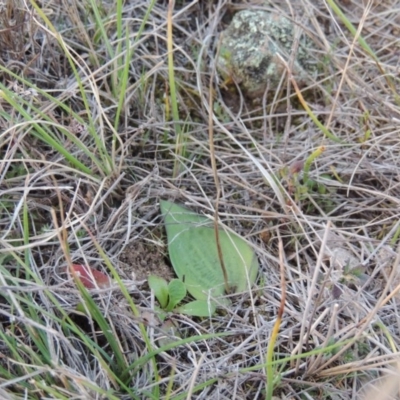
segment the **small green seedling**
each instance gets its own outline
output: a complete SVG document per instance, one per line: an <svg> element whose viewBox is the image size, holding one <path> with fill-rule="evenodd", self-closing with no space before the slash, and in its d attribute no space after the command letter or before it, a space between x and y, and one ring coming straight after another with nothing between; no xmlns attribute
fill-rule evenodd
<svg viewBox="0 0 400 400"><path fill-rule="evenodd" d="M169 284L162 278L157 276L151 275L148 279L149 286L153 290L155 295L157 299L160 304L161 308L168 312L172 311L178 303L179 304L183 300L186 295L186 289L184 283L177 279L170 280Z"/></svg>
<svg viewBox="0 0 400 400"><path fill-rule="evenodd" d="M319 201L318 205L328 212L333 209L335 205L330 194L335 189L329 189L322 179L318 181L311 179L309 176L310 169L312 164L316 158L320 157L325 150L325 146L320 146L308 156L305 161L296 161L290 166L284 167L280 172L280 176L286 184L287 190L290 196L293 196L296 203L300 203L302 200L306 199L311 195L317 194L322 196L318 197ZM320 174L319 177L327 181L335 179L340 182L340 178L334 169L331 169L331 174ZM310 208L307 212L311 212L314 207L311 203ZM330 175L332 174L334 178Z"/></svg>
<svg viewBox="0 0 400 400"><path fill-rule="evenodd" d="M180 279L173 279L168 283L162 278L151 274L148 278L149 287L153 290L161 308L166 312L170 312L172 311L192 316L205 317L211 316L215 311L215 306L204 300L195 300L177 307L186 296L187 292L185 285Z"/></svg>

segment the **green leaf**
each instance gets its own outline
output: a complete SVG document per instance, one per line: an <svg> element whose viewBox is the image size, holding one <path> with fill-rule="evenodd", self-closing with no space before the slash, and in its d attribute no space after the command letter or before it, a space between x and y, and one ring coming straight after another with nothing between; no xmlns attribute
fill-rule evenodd
<svg viewBox="0 0 400 400"><path fill-rule="evenodd" d="M169 296L169 300L168 305L166 309L166 311L172 311L175 307L178 304L183 300L186 295L186 288L183 282L178 279L172 279L168 285Z"/></svg>
<svg viewBox="0 0 400 400"><path fill-rule="evenodd" d="M148 282L150 289L152 289L161 307L164 309L167 307L168 303L168 299L169 295L168 286L167 282L162 278L154 275L150 275L148 278Z"/></svg>
<svg viewBox="0 0 400 400"><path fill-rule="evenodd" d="M166 227L170 259L177 276L183 281L190 294L197 300L208 300L210 295L216 297L223 295L225 286L216 244L215 233L212 221L185 208L167 201L161 201L160 204ZM239 236L219 229L219 237L222 254L228 277L228 283L231 289L236 292L244 291L255 281L259 267L255 253L249 244Z"/></svg>
<svg viewBox="0 0 400 400"><path fill-rule="evenodd" d="M205 317L210 317L215 313L216 307L215 303L209 301L201 300L196 300L185 304L175 309L175 312L185 314L190 316Z"/></svg>

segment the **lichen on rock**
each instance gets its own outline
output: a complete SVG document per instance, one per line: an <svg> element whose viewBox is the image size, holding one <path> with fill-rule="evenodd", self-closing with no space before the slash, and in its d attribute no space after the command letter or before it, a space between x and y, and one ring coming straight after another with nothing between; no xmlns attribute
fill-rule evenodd
<svg viewBox="0 0 400 400"><path fill-rule="evenodd" d="M277 87L285 71L285 67L279 58L278 53L286 62L290 63L290 56L293 46L295 31L295 24L287 18L269 12L257 10L256 11L244 10L236 14L228 28L222 33L217 68L224 79L231 78L239 84L245 93L251 97L262 95L268 86L271 90ZM315 66L310 55L314 43L301 31L298 45L292 67L292 72L300 83L306 81L310 74L314 74Z"/></svg>

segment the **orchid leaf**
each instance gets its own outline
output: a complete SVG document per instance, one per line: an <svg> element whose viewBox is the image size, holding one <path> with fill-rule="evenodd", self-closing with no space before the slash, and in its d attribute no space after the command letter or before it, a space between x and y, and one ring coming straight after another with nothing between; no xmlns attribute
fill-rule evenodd
<svg viewBox="0 0 400 400"><path fill-rule="evenodd" d="M179 307L174 311L176 312L191 316L204 317L209 317L213 315L216 309L215 303L209 301L201 300L194 300Z"/></svg>
<svg viewBox="0 0 400 400"><path fill-rule="evenodd" d="M224 278L218 254L215 232L213 225L213 221L208 218L195 213L183 207L168 201L161 201L161 211L163 215L167 233L169 254L172 265L178 277L185 285L189 293L197 300L209 300L210 296L219 297L223 295L225 290ZM259 267L257 258L251 246L242 238L234 233L219 228L219 239L224 263L227 271L229 288L233 292L241 292L247 290L255 281Z"/></svg>
<svg viewBox="0 0 400 400"><path fill-rule="evenodd" d="M162 278L154 275L150 275L148 278L148 282L149 286L154 292L154 294L158 301L161 307L161 308L165 309L167 307L168 303L169 294L168 291L168 285L166 281Z"/></svg>
<svg viewBox="0 0 400 400"><path fill-rule="evenodd" d="M177 305L185 298L186 294L186 288L183 282L178 279L174 279L169 282L168 286L169 298L168 307L167 305L166 311L172 311L175 307Z"/></svg>

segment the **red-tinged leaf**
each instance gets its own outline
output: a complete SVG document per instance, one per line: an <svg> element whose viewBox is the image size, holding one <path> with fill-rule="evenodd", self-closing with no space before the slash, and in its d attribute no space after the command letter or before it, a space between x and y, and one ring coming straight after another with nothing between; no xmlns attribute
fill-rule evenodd
<svg viewBox="0 0 400 400"><path fill-rule="evenodd" d="M72 264L72 270L73 272L87 289L91 289L96 287L103 288L109 287L111 283L109 276L99 271L87 266L83 265L76 264Z"/></svg>

